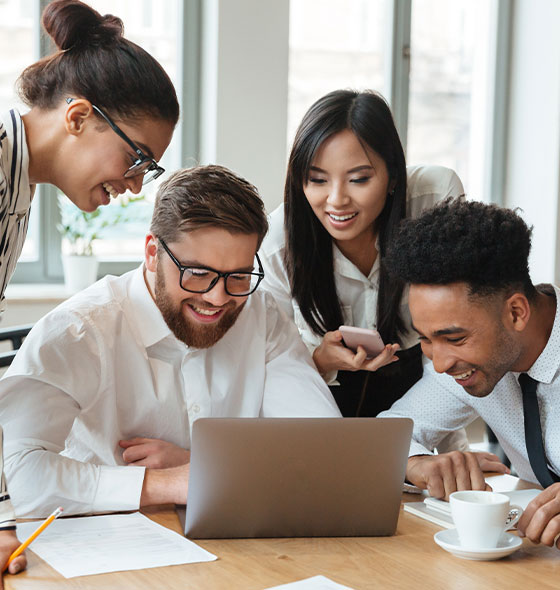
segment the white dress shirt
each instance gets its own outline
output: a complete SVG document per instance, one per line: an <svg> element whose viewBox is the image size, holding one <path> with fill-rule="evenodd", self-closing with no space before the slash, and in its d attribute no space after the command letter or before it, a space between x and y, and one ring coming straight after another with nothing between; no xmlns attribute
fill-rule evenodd
<svg viewBox="0 0 560 590"><path fill-rule="evenodd" d="M317 371L294 326L265 291L252 293L235 324L216 345L206 350L191 348L174 338L149 293L141 268L119 277L107 277L60 305L35 325L0 384L0 420L5 426L6 471L17 516L36 517L48 515L59 504L69 514L138 509L145 468L125 465L118 441L138 436L162 439L186 449L190 448L190 428L197 417L240 417L341 416L331 395Z"/></svg>
<svg viewBox="0 0 560 590"><path fill-rule="evenodd" d="M380 256L377 257L367 278L333 243L334 277L344 319L344 324L362 328L377 329L377 305L379 286ZM296 302L292 299L289 281L284 262L285 250L284 217L284 205L280 205L270 216L270 229L264 240L259 254L265 271L264 288L270 291L284 311L293 318L304 342L311 353L321 343L322 337L314 333L304 319ZM408 166L407 171L407 217L417 217L420 213L448 196L458 197L464 194L462 183L453 170L439 166ZM400 311L408 331L403 337L402 349L410 348L418 343L418 335L410 329L411 321L408 305L408 292L404 291ZM335 375L329 375L329 382L333 381Z"/></svg>
<svg viewBox="0 0 560 590"><path fill-rule="evenodd" d="M428 454L446 433L465 426L479 416L487 423L495 434L501 446L515 468L520 478L539 483L530 466L525 443L523 406L521 389L518 380L519 373L508 372L498 383L488 397L478 398L470 395L447 374L436 374L431 362L424 370L424 377L388 410L379 415L387 417L405 416L414 419L413 439L409 455ZM537 395L546 456L553 471L560 475L560 304L560 289L554 287L557 304L553 328L546 346L527 373L538 382Z"/></svg>

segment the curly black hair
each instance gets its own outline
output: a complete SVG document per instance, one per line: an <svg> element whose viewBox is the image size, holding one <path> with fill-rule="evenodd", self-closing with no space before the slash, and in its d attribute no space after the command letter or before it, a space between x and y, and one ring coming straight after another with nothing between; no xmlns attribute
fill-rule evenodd
<svg viewBox="0 0 560 590"><path fill-rule="evenodd" d="M462 198L448 198L415 219L404 220L391 243L384 261L388 272L410 284L434 284L443 285L459 282L467 283L470 294L484 296L514 289L522 292L531 300L536 292L530 278L528 264L532 231L516 211Z"/></svg>

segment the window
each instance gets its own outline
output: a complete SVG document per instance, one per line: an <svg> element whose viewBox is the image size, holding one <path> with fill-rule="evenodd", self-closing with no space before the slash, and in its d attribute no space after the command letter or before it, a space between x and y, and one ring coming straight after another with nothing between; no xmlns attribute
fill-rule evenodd
<svg viewBox="0 0 560 590"><path fill-rule="evenodd" d="M494 142L501 138L492 136L496 84L500 81L492 66L496 58L498 0L355 0L345 3L321 0L292 0L290 22L290 67L289 72L288 141L289 147L301 118L312 102L327 92L339 88L372 89L380 91L390 101L409 164L439 164L453 168L460 176L468 194L474 198L489 200L492 173L499 174L499 167L489 171L487 162L491 160Z"/></svg>
<svg viewBox="0 0 560 590"><path fill-rule="evenodd" d="M293 0L290 5L289 76L288 121L288 144L290 148L296 130L304 114L314 101L330 91L341 88L363 89L372 88L382 90L385 77L387 8L385 0L348 0L344 3L337 0Z"/></svg>
<svg viewBox="0 0 560 590"><path fill-rule="evenodd" d="M0 113L15 107L22 113L25 109L16 95L14 82L25 67L34 61L38 53L33 42L33 0L6 0L0 3L0 55L6 56L10 54L10 59L3 59L0 68ZM34 207L28 226L28 238L24 246L20 260L25 263L39 260L39 233L40 205ZM41 201L39 196L37 202Z"/></svg>
<svg viewBox="0 0 560 590"><path fill-rule="evenodd" d="M470 197L481 199L486 196L483 184L484 165L487 148L485 131L488 126L490 104L489 71L492 37L490 26L494 3L487 0L456 0L452 3L439 0L412 0L410 88L408 110L407 159L412 164L420 163L444 165L456 170Z"/></svg>
<svg viewBox="0 0 560 590"><path fill-rule="evenodd" d="M0 71L0 110L4 112L14 106L21 108L21 102L17 100L14 88L14 82L22 70L28 65L33 62L38 52L35 49L33 33L33 0L5 0L0 3L0 51L3 56L10 56L10 59L3 59Z"/></svg>

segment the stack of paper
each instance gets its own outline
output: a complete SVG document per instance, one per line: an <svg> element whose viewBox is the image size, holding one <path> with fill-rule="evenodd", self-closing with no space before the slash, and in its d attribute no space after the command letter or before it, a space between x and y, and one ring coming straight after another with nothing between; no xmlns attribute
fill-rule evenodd
<svg viewBox="0 0 560 590"><path fill-rule="evenodd" d="M446 502L428 497L422 502L416 502L404 503L403 506L405 511L420 517L433 523L445 528L453 528L454 524L452 519L448 502ZM439 507L436 503L440 502L446 507Z"/></svg>

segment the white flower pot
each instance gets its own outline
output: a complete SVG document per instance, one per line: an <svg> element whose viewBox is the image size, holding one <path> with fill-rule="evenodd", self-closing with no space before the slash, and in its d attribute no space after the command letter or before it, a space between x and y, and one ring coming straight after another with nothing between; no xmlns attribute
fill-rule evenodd
<svg viewBox="0 0 560 590"><path fill-rule="evenodd" d="M95 282L97 278L98 261L95 256L71 255L63 255L62 258L65 282L65 287L69 293L75 293L84 289Z"/></svg>

